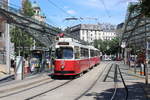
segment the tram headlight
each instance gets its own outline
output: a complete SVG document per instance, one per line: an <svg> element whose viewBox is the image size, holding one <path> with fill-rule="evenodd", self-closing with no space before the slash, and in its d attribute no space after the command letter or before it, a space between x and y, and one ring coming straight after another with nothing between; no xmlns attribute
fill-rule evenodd
<svg viewBox="0 0 150 100"><path fill-rule="evenodd" d="M64 69L65 66L61 66L61 69Z"/></svg>

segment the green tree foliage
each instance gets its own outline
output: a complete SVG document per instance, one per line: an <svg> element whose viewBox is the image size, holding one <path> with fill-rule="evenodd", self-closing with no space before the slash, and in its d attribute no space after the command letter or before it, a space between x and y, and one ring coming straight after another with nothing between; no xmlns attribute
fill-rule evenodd
<svg viewBox="0 0 150 100"><path fill-rule="evenodd" d="M111 40L104 40L104 41L100 39L99 40L95 40L94 42L94 46L99 49L100 49L100 51L104 54L118 54L116 53L120 52L119 39L120 38L115 38Z"/></svg>
<svg viewBox="0 0 150 100"><path fill-rule="evenodd" d="M29 52L30 47L33 45L33 40L27 33L23 31L19 28L15 26L15 27L11 29L10 33L11 37L11 42L14 43L14 47L16 54L16 55L20 55L18 54L20 50L21 54L22 52L26 53L30 53Z"/></svg>
<svg viewBox="0 0 150 100"><path fill-rule="evenodd" d="M150 17L150 0L142 0L142 1L140 5L141 9L141 13L145 15L146 17Z"/></svg>
<svg viewBox="0 0 150 100"><path fill-rule="evenodd" d="M15 44L14 45L16 55L19 55L19 50L23 56L24 54L29 53L29 50L30 48L33 44L33 39L28 34L18 27L14 26L16 27L12 27L12 29L10 31L11 38L11 42ZM30 17L34 15L34 14L31 3L29 0L26 0L24 3L23 7L23 11L24 15L25 15Z"/></svg>
<svg viewBox="0 0 150 100"><path fill-rule="evenodd" d="M24 3L23 7L23 11L24 15L29 16L30 16L30 17L34 15L34 12L32 8L31 2L28 0L26 0Z"/></svg>
<svg viewBox="0 0 150 100"><path fill-rule="evenodd" d="M128 8L129 13L130 12L135 11L133 12L141 14L147 17L150 17L150 0L139 0L140 2L136 4L132 5L131 4Z"/></svg>

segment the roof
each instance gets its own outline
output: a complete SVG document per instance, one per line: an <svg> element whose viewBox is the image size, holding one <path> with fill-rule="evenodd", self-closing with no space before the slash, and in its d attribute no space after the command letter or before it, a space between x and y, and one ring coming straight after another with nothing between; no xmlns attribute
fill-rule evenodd
<svg viewBox="0 0 150 100"><path fill-rule="evenodd" d="M33 9L34 8L40 9L39 5L35 2L37 1L34 1L32 5Z"/></svg>

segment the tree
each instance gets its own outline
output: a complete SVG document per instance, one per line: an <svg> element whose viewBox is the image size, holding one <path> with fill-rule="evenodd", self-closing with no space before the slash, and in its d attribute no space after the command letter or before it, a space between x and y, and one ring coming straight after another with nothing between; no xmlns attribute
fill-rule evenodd
<svg viewBox="0 0 150 100"><path fill-rule="evenodd" d="M141 9L141 13L145 15L143 16L150 17L150 0L142 0L141 4L140 5Z"/></svg>
<svg viewBox="0 0 150 100"><path fill-rule="evenodd" d="M30 36L21 29L20 28L15 26L16 27L13 27L10 31L11 38L11 42L14 43L14 47L16 54L15 53L16 56L20 54L19 53L20 51L23 56L23 52L25 55L25 53L29 53L29 50L30 48L33 44L33 39L30 37L32 36Z"/></svg>
<svg viewBox="0 0 150 100"><path fill-rule="evenodd" d="M14 26L10 31L11 38L11 42L14 43L15 53L17 54L15 54L16 56L20 54L18 53L21 52L22 56L26 53L29 53L29 49L33 44L33 40L31 36L30 36L24 31L18 27ZM23 11L24 15L31 17L34 15L34 14L31 3L29 0L26 0L24 3L23 7ZM28 49L25 50L25 48L29 48Z"/></svg>
<svg viewBox="0 0 150 100"><path fill-rule="evenodd" d="M30 1L28 0L26 0L24 3L23 7L23 11L24 15L32 17L34 14L34 12Z"/></svg>
<svg viewBox="0 0 150 100"><path fill-rule="evenodd" d="M111 40L104 40L98 39L100 40L94 40L94 46L100 50L103 54L118 54L116 53L120 52L119 39L120 38L115 38Z"/></svg>
<svg viewBox="0 0 150 100"><path fill-rule="evenodd" d="M139 0L140 2L136 4L132 5L130 5L128 9L130 13L131 12L134 11L134 12L144 15L142 16L150 17L150 0Z"/></svg>

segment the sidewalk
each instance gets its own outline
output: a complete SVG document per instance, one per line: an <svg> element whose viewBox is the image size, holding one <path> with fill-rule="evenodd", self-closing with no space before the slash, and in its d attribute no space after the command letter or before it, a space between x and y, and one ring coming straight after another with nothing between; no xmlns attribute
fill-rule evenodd
<svg viewBox="0 0 150 100"><path fill-rule="evenodd" d="M2 79L11 75L15 73L14 72L12 68L10 68L10 73L7 73L7 68L5 64L0 64L0 79Z"/></svg>
<svg viewBox="0 0 150 100"><path fill-rule="evenodd" d="M133 82L136 81L136 84L142 88L143 88L144 94L146 96L147 100L150 100L150 72L148 72L148 80L149 84L147 86L145 83L145 77L143 73L141 74L140 72L140 68L138 67L136 68L136 72L134 67L130 67L130 69L128 65L119 64L121 65L125 66L123 67L128 69L125 70L127 70L128 75L134 76L135 78L135 80L131 80L131 82L135 83ZM136 89L139 90L137 88L133 88L136 90ZM122 71L126 69L124 69L121 69ZM150 71L150 68L149 69ZM127 83L128 85L128 82Z"/></svg>

